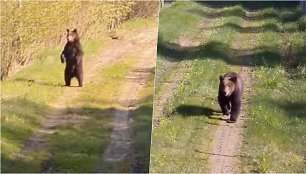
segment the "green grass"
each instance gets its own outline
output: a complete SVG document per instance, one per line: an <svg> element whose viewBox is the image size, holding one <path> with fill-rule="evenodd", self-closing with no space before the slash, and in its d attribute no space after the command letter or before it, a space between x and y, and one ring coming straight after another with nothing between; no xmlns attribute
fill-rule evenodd
<svg viewBox="0 0 306 174"><path fill-rule="evenodd" d="M216 101L218 85L218 75L230 70L237 71L241 62L231 57L234 47L233 43L241 33L240 47L238 46L238 55L243 57L246 52L239 50L250 49L254 65L250 67L251 73L251 91L246 93L244 97L250 99L246 107L246 127L244 137L244 145L241 152L241 164L239 172L305 172L305 121L305 92L306 88L305 79L305 31L298 29L303 27L303 17L297 7L280 8L263 6L258 12L255 20L250 21L246 27L253 30L246 30L242 25L245 9L239 5L233 5L217 10L212 9L208 10L212 15L208 15L200 9L205 8L205 3L179 2L171 7L162 9L160 15L158 55L157 64L158 71L166 66L167 61L176 63L173 68L162 73L157 72L156 80L171 81L171 74L176 72L178 67L190 67L178 89L166 105L166 111L157 128L153 129L152 140L150 172L208 172L208 154L204 153L210 151L212 139L211 135L214 129L210 124L218 124L216 120L209 118L218 118L219 107ZM297 61L296 66L291 66L290 69L284 67L284 50L288 49L285 38L289 34L289 41L293 48L293 52L289 58ZM177 49L181 38L200 41L201 45L185 49ZM204 29L200 31L197 27L202 18L208 16L206 20L210 29ZM156 92L161 93L163 83L156 81ZM205 32L212 34L210 36L202 34ZM195 16L196 14L203 14L203 17ZM210 21L214 21L213 26L209 25ZM180 15L184 16L182 20L178 19ZM193 18L187 23L188 18Z"/></svg>
<svg viewBox="0 0 306 174"><path fill-rule="evenodd" d="M99 82L95 84L87 84L84 88L81 96L71 103L72 106L76 106L76 108L71 108L71 112L82 116L86 117L84 124L59 127L55 134L52 135L49 148L55 155L53 158L56 170L62 172L95 172L98 166L103 165L99 159L101 158L103 150L108 144L110 139L109 136L112 130L112 113L118 108L116 103L113 102L120 92L119 88L122 84L126 75L130 71L132 62L131 59L127 59L102 70L96 78ZM107 165L105 165L105 171L109 170ZM121 173L126 171L117 171Z"/></svg>
<svg viewBox="0 0 306 174"><path fill-rule="evenodd" d="M117 110L123 109L118 100L121 92L120 90L126 79L125 77L131 72L133 66L137 60L136 58L137 52L133 51L124 56L120 61L110 66L103 69L93 80L98 82L86 85L83 89L82 95L77 98L68 105L76 106L71 109L71 113L75 113L86 118L84 122L77 126L72 125L60 127L57 131L51 138L50 150L54 155L53 159L56 171L65 172L97 172L97 171L121 173L130 172L131 168L132 159L128 159L118 162L107 162L103 161L103 154L110 141L110 135L112 131L113 113ZM134 146L139 156L140 168L145 171L148 171L149 163L149 156L151 137L151 126L153 98L153 91L154 75L152 75L144 89L138 94L141 99L139 102L139 107L134 111L134 121L132 125L134 136ZM72 141L66 141L64 140L72 138Z"/></svg>
<svg viewBox="0 0 306 174"><path fill-rule="evenodd" d="M153 74L152 74L148 81L148 83L140 92L139 90L138 96L142 97L138 104L139 104L138 108L133 112L134 114L134 118L133 116L134 121L132 125L133 131L135 135L134 138L134 145L135 147L138 151L140 159L139 160L140 165L143 173L149 172L150 159L150 155L151 137L152 118L153 110L153 99L154 83L154 79L155 75Z"/></svg>
<svg viewBox="0 0 306 174"><path fill-rule="evenodd" d="M243 159L244 165L244 170L254 172L305 172L305 160L304 158L306 153L304 149L306 138L304 135L306 125L305 124L305 108L306 88L305 81L298 79L294 80L289 78L286 72L280 67L274 68L261 68L255 69L254 76L255 81L251 97L250 105L248 110L249 114L247 121L247 128L244 136L247 143L246 143L243 152L249 158Z"/></svg>
<svg viewBox="0 0 306 174"><path fill-rule="evenodd" d="M28 171L30 172L39 171L39 166L42 159L47 156L44 154L34 154L21 161L17 161L16 156L12 155L19 152L20 149L23 145L25 140L39 127L49 103L53 102L55 98L61 94L63 90L61 86L63 83L63 78L64 64L61 64L59 58L62 48L48 48L39 53L37 59L29 66L25 68L7 80L2 82L2 89L1 87L2 99L1 117L2 127L1 155L2 163L1 168L2 172L14 172ZM93 54L97 52L100 47L99 41L88 40L83 42L84 50L86 54L84 60L88 59ZM26 170L15 166L27 166Z"/></svg>
<svg viewBox="0 0 306 174"><path fill-rule="evenodd" d="M162 27L159 26L159 42L161 37L164 41L171 42L179 41L178 40L179 38L182 33L190 28L195 26L199 24L202 18L199 14L193 13L189 10L200 9L202 8L195 3L185 2L176 2L172 4L174 8L163 8L160 10L159 23Z"/></svg>
<svg viewBox="0 0 306 174"><path fill-rule="evenodd" d="M156 26L157 28L157 19L152 17L148 18L136 18L123 23L121 26L114 31L114 34L118 35L119 39L121 37L129 36L127 35L133 35L135 31L141 29L149 27L153 27Z"/></svg>
<svg viewBox="0 0 306 174"><path fill-rule="evenodd" d="M16 156L30 135L37 130L40 126L49 104L55 101L58 96L62 94L63 90L61 86L64 82L63 73L65 65L60 63L60 54L63 46L55 48L48 48L38 53L37 59L32 64L2 83L2 115L1 119L2 123L1 159L2 158L1 172L40 172L42 167L47 160L52 163L55 171L60 172L94 172L102 167L105 172L129 172L131 161L128 159L119 163L105 163L101 161L104 149L108 145L112 131L113 111L122 109L120 105L116 102L120 93L120 89L125 80L125 76L130 72L133 64L135 63L137 54L132 51L133 55L126 55L123 59L109 67L100 70L100 73L92 80L96 83L90 83L80 90L81 94L74 100L68 103L69 108L66 114L76 114L80 116L81 124L73 124L57 127L56 132L51 135L45 149L37 153L32 153L20 158ZM140 106L135 112L135 120L132 127L136 130L135 139L135 146L139 152L142 159L140 160L142 169L148 172L149 160L149 153L151 129L152 108L153 88L153 75L150 80L150 84L139 95L144 98L140 101ZM156 19L150 18L148 19L139 19L125 22L117 31L125 37L131 34L136 34L128 30L150 27L156 24ZM103 36L102 41L94 40L85 40L81 42L85 53L84 62L85 63L94 56L100 49L108 44Z"/></svg>
<svg viewBox="0 0 306 174"><path fill-rule="evenodd" d="M184 20L188 20L193 17L195 9L208 9L213 12L213 10L194 2L182 2L182 4L172 6L171 8L165 8L160 14L160 19L159 28L159 40L168 41L158 45L157 71L162 68L165 61L175 61L173 69L165 71L156 78L157 80L170 81L175 79L167 79L172 76L168 73L176 73L179 68L188 68L177 90L167 103L165 112L163 116L160 120L160 125L153 129L151 151L151 159L150 172L208 172L208 152L212 145L212 134L220 117L218 104L216 100L218 91L219 75L237 68L226 65L226 61L230 61L231 45L237 35L234 28L222 24L230 22L239 26L242 22L242 18L233 16L225 17L217 20L207 19L209 24L208 28L215 25L222 26L211 30L211 34L201 38L196 35L210 30L203 28L204 32L197 27L203 18L199 15L196 21L191 24L182 22L174 17L184 14ZM202 43L201 45L181 50L172 45L179 44L179 38L184 39L193 39ZM157 81L155 89L160 93L163 84ZM175 26L186 30L168 29L168 25ZM167 51L171 51L175 54L167 54ZM234 6L233 9L239 9L239 6ZM175 56L180 55L179 59Z"/></svg>
<svg viewBox="0 0 306 174"><path fill-rule="evenodd" d="M121 25L118 30L127 30L143 28L151 26L155 26L156 24L156 19L154 18L135 18L137 19L133 19L126 22Z"/></svg>
<svg viewBox="0 0 306 174"><path fill-rule="evenodd" d="M17 158L14 154L18 154L26 139L40 127L43 118L50 103L54 102L57 97L62 94L63 90L61 86L64 82L63 73L65 65L60 63L60 55L63 46L55 48L48 48L38 53L37 59L32 64L2 83L2 115L1 119L2 123L1 155L2 161L1 172L40 172L43 164L47 160L51 161L55 171L60 172L94 172L101 167L107 172L130 172L130 161L128 160L114 164L106 164L100 161L104 149L109 142L112 129L112 114L114 110L121 109L119 104L115 101L120 93L119 88L124 81L125 77L130 71L132 66L135 62L135 54L131 55L126 55L123 60L109 67L102 69L95 79L96 83L90 83L81 89L81 95L69 103L68 113L72 114L75 113L79 115L83 121L75 125L59 126L55 133L51 135L46 147L42 152L29 154L25 157ZM143 92L144 98L140 108L136 112L136 120L133 126L138 131L142 131L136 137L136 147L140 149L143 160L141 165L148 168L149 157L150 131L151 123L150 108L152 110L152 83L149 90ZM102 40L85 40L81 42L85 53L84 64L96 53L108 44L103 36ZM149 27L156 24L155 19L139 19L124 23L118 30L118 32L127 31L121 35L128 36L131 32L127 32L128 30ZM145 136L147 141L144 142Z"/></svg>
<svg viewBox="0 0 306 174"><path fill-rule="evenodd" d="M211 143L211 134L214 129L213 125L217 124L216 120L210 117L218 110L215 94L218 92L216 87L218 84L218 75L229 69L223 61L203 60L196 60L193 61L191 70L197 73L187 73L177 92L170 102L167 105L166 115L161 119L159 127L153 129L151 151L151 159L150 172L207 172L207 165L208 155L204 153L206 149L210 147ZM213 72L210 68L213 68L219 72Z"/></svg>
<svg viewBox="0 0 306 174"><path fill-rule="evenodd" d="M305 157L306 151L303 149L306 144L306 139L304 135L305 130L305 97L306 86L304 73L305 67L305 54L299 54L305 46L305 33L295 31L284 35L275 31L267 31L261 33L262 37L258 39L258 43L262 48L262 54L258 54L254 56L255 62L260 63L261 61L264 66L260 66L252 68L252 90L249 98L250 100L247 111L248 115L246 122L247 127L244 135L245 143L242 152L243 152L241 172L274 172L278 173L291 172L305 172ZM294 53L288 58L293 59L297 57L299 66L289 70L283 66L283 49L286 49L287 41L284 36L289 36L289 41L293 46ZM277 23L282 27L286 27L287 24ZM271 21L264 18L263 23L267 23ZM297 25L295 22L293 25Z"/></svg>

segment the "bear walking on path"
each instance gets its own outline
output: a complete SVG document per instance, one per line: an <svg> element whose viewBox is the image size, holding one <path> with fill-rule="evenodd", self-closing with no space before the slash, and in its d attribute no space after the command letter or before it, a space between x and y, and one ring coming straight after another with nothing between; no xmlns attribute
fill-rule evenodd
<svg viewBox="0 0 306 174"><path fill-rule="evenodd" d="M82 47L80 43L79 37L76 29L69 31L69 29L67 29L67 42L61 55L61 61L63 64L66 60L65 76L64 74L65 80L65 86L70 86L72 77L76 77L77 79L79 84L79 88L83 86L83 69L82 62L83 52Z"/></svg>
<svg viewBox="0 0 306 174"><path fill-rule="evenodd" d="M230 121L228 122L236 122L237 119L240 112L241 107L241 103L243 91L243 83L242 79L238 73L234 72L229 72L223 76L220 76L219 92L218 99L219 104L224 115L230 115Z"/></svg>

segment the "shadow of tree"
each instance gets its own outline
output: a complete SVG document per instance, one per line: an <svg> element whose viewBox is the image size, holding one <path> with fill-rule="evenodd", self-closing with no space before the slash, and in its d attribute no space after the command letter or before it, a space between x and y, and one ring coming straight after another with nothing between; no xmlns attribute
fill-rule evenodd
<svg viewBox="0 0 306 174"><path fill-rule="evenodd" d="M93 172L97 164L93 163L91 169L89 165L81 168L74 162L85 162L92 161L92 158L99 158L99 157L108 143L112 129L112 113L124 111L113 107L104 108L87 106L83 107L73 107L66 109L67 113L73 117L76 114L83 118L84 116L84 120L83 124L76 127L74 123L66 125L59 125L51 128L56 130L54 133L49 135L48 141L43 151L48 154L52 154L50 159L48 155L39 159L34 157L41 151L27 153L21 156L11 154L2 147L1 160L1 172L7 173L36 172L46 171L59 172L66 172L70 171L77 172ZM42 119L42 115L45 115L46 108L55 111L64 109L62 108L54 108L22 98L2 99L2 113L5 109L5 115L1 117L2 121L2 141L9 144L18 142L22 146L32 132L32 126L39 127ZM133 118L136 125L137 121L137 132L134 132L134 137L141 132L143 139L136 144L137 148L141 148L146 152L137 154L139 159L149 159L149 155L151 138L151 130L153 106L141 106L128 110L134 113L140 112L143 114L137 118ZM18 115L27 125L24 127L16 127L15 124L7 122L6 118ZM140 161L137 167L140 172L148 172L149 166L149 160ZM73 159L76 161L67 162L65 165L56 163L52 160L63 157L69 159ZM140 100L141 102L152 98L151 94ZM40 167L40 171L33 171ZM70 165L71 169L66 167ZM22 109L26 106L26 110Z"/></svg>
<svg viewBox="0 0 306 174"><path fill-rule="evenodd" d="M25 78L15 78L13 79L12 80L12 81L21 82L26 82L30 84L36 84L44 86L51 86L55 87L60 86L64 86L59 83L58 84L54 83L49 83L42 80L29 79Z"/></svg>
<svg viewBox="0 0 306 174"><path fill-rule="evenodd" d="M285 112L288 117L292 117L305 118L306 116L306 102L305 100L296 102L285 101L281 102L281 101L270 100L270 102L279 108L280 108Z"/></svg>
<svg viewBox="0 0 306 174"><path fill-rule="evenodd" d="M263 24L262 26L258 27L242 27L236 24L232 23L226 23L221 26L217 26L208 28L204 28L210 30L214 30L225 27L228 27L235 30L236 31L240 33L251 33L256 34L258 33L271 31L272 32L287 32L287 33L291 32L295 32L296 31L291 28L290 28L286 30L280 28L280 26L274 23Z"/></svg>
<svg viewBox="0 0 306 174"><path fill-rule="evenodd" d="M178 61L194 59L219 59L224 61L229 64L233 65L254 66L260 66L273 67L282 63L282 56L278 48L273 47L259 46L254 48L250 50L237 50L233 49L230 45L219 41L210 41L202 45L197 46L185 47L180 46L179 44L166 42L160 36L158 44L158 55L162 56L172 61ZM251 63L245 60L245 57L252 58L253 62ZM235 53L236 57L230 57L232 53ZM297 51L297 52L302 51L302 49Z"/></svg>
<svg viewBox="0 0 306 174"><path fill-rule="evenodd" d="M208 12L200 9L190 10L189 12L202 16L206 18L211 19L223 17L240 17L247 20L252 21L256 21L268 19L275 19L280 22L284 23L288 23L297 22L303 15L302 11L298 9L299 5L299 1L283 2L258 2L254 1L246 2L223 2L217 1L219 2L197 2L197 3L214 8L234 7L239 4L242 8L236 7L238 8L226 8L221 11L215 12ZM262 29L266 31L270 30L273 31L277 31L281 30L276 26L272 26L266 25L268 26L259 27L257 28L255 27L243 30L246 34L247 32L253 33L257 31ZM267 9L268 8L272 8L275 10L267 11L251 16L247 16L245 9L251 11L255 11ZM298 28L291 28L289 29L282 30L288 32L293 32L298 31Z"/></svg>
<svg viewBox="0 0 306 174"><path fill-rule="evenodd" d="M231 7L239 5L240 6L249 10L255 10L269 8L283 9L292 8L299 6L299 1L198 1L197 3L207 6L211 8L216 8L221 9L225 7Z"/></svg>

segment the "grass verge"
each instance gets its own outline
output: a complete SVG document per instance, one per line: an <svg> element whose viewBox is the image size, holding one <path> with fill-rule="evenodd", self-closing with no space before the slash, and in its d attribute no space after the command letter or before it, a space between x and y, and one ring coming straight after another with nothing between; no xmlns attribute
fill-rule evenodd
<svg viewBox="0 0 306 174"><path fill-rule="evenodd" d="M26 139L39 127L42 120L46 113L47 105L55 100L62 92L63 77L64 67L60 62L59 56L62 49L60 48L49 48L44 50L39 54L38 59L29 66L25 68L7 80L3 81L1 90L2 96L1 121L2 123L1 131L2 135L1 148L1 158L2 162L1 169L2 172L21 172L26 170L15 166L18 162L18 166L25 165L28 172L39 172L39 164L44 156L40 157L29 157L23 161L17 161L15 154L17 154L23 146ZM85 61L99 50L101 46L99 41L88 40L83 42L83 45L85 53Z"/></svg>
<svg viewBox="0 0 306 174"><path fill-rule="evenodd" d="M301 173L305 172L305 158L306 152L303 147L306 145L306 140L304 133L306 130L305 119L305 103L306 93L305 73L302 72L305 70L305 54L300 54L305 46L305 32L301 32L295 30L286 34L275 31L261 31L262 38L257 38L258 42L258 47L261 47L261 53L254 55L255 63L262 65L252 68L252 90L247 111L248 115L246 122L247 126L244 135L245 143L242 152L242 161L241 172L264 172L281 173L292 172ZM263 17L261 21L263 25L271 23L271 19L267 18L268 13L275 14L276 9L271 8L260 11ZM279 25L280 29L286 27L287 23L277 21L272 23ZM296 8L281 10L280 14L284 14L288 11L296 12ZM291 44L293 52L289 55L284 54L288 48ZM285 63L289 60L293 62L290 67ZM290 14L293 15L292 20L296 20L295 14ZM297 24L295 22L295 29Z"/></svg>
<svg viewBox="0 0 306 174"><path fill-rule="evenodd" d="M216 99L218 91L219 75L236 68L227 65L226 62L230 61L231 45L236 37L236 33L234 29L222 24L230 22L240 26L242 22L242 18L232 16L221 18L214 23L222 26L217 28L206 26L208 28L199 29L198 27L203 18L199 15L197 18L193 18L196 10L209 8L200 3L188 2L182 2L175 4L170 8L165 8L160 14L161 19L159 26L159 40L165 41L158 45L158 57L157 64L161 61L172 61L176 64L184 64L180 67L189 67L189 71L185 73L184 77L177 90L166 105L166 110L159 126L153 129L151 151L151 159L150 172L207 172L208 168L208 159L209 155L208 151L211 147L212 137L211 137L220 117L219 108ZM192 39L200 41L201 45L179 49L174 45L179 45L179 38L188 40ZM189 23L183 23L175 17L186 13L185 20L192 18L198 20L191 24ZM201 30L212 30L211 35L201 38L195 35L205 31ZM163 79L169 77L169 73L175 73L176 67L172 70L166 72L156 79ZM168 30L169 25L175 26L186 30ZM214 19L207 18L203 20L209 23ZM156 86L156 89L161 90L162 86ZM157 85L163 85L163 83L156 82ZM173 54L167 54L167 52L172 51ZM181 55L178 60L177 55ZM231 8L237 8L236 6Z"/></svg>
<svg viewBox="0 0 306 174"><path fill-rule="evenodd" d="M84 122L76 125L71 125L60 127L53 136L52 134L50 148L51 153L55 154L53 158L55 165L56 171L65 172L95 172L97 166L103 165L99 160L103 151L109 143L110 138L109 136L112 130L112 114L116 109L120 109L115 101L116 97L121 93L119 87L123 84L125 77L130 70L133 63L130 59L125 59L102 70L95 78L99 83L86 85L83 90L81 96L69 105L76 106L76 108L70 108L71 112L84 117ZM109 169L109 166L105 165L105 171L112 171L115 169ZM119 172L126 172L125 169L118 166Z"/></svg>

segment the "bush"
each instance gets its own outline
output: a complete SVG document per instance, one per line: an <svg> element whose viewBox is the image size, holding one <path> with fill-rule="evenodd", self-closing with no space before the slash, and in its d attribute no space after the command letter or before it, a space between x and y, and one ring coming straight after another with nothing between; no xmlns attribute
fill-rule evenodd
<svg viewBox="0 0 306 174"><path fill-rule="evenodd" d="M54 46L65 42L65 32L66 28L77 28L79 33L83 39L96 39L107 30L113 29L117 27L123 22L134 17L146 17L152 14L157 14L158 10L158 2L145 2L123 1L73 1L1 1L1 43L2 47L1 52L1 80L7 77L9 73L21 65L25 65L35 57L34 55L41 48Z"/></svg>
<svg viewBox="0 0 306 174"><path fill-rule="evenodd" d="M298 22L299 27L300 31L305 31L306 29L306 15L305 15L301 17Z"/></svg>

